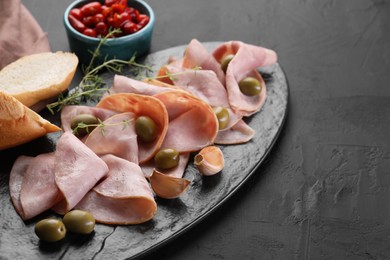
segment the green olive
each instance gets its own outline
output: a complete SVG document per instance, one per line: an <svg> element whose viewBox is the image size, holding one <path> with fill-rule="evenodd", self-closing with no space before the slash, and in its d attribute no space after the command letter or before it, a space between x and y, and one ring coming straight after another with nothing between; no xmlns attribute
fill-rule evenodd
<svg viewBox="0 0 390 260"><path fill-rule="evenodd" d="M220 64L221 62L221 68L224 72L225 74L227 69L227 68L230 62L234 57L234 54L230 54L228 55L227 55L222 58Z"/></svg>
<svg viewBox="0 0 390 260"><path fill-rule="evenodd" d="M260 94L262 89L261 83L255 78L251 77L246 77L239 82L239 87L241 92L246 95L251 96L255 96Z"/></svg>
<svg viewBox="0 0 390 260"><path fill-rule="evenodd" d="M79 136L83 136L91 132L96 126L99 122L99 121L95 116L88 114L81 114L74 116L71 121L71 128L74 132L75 134Z"/></svg>
<svg viewBox="0 0 390 260"><path fill-rule="evenodd" d="M150 117L146 116L140 116L136 119L135 124L135 128L137 135L138 136L139 136L142 141L146 142L150 142L154 141L157 136L157 128L155 123Z"/></svg>
<svg viewBox="0 0 390 260"><path fill-rule="evenodd" d="M94 230L95 224L95 220L91 213L87 211L81 210L71 210L73 211L69 211L63 218L63 221L67 229L68 230L74 233L83 234L89 234Z"/></svg>
<svg viewBox="0 0 390 260"><path fill-rule="evenodd" d="M218 120L219 128L220 130L226 128L228 125L230 117L230 115L228 111L225 107L214 107L213 109L216 115Z"/></svg>
<svg viewBox="0 0 390 260"><path fill-rule="evenodd" d="M178 165L180 156L177 150L169 148L165 148L167 149L162 149L155 154L154 160L158 168L163 169L169 169L174 167Z"/></svg>
<svg viewBox="0 0 390 260"><path fill-rule="evenodd" d="M44 219L36 223L34 230L36 234L42 241L51 242L55 242L61 240L65 237L66 233L66 229L63 222L61 220L50 218L52 219Z"/></svg>

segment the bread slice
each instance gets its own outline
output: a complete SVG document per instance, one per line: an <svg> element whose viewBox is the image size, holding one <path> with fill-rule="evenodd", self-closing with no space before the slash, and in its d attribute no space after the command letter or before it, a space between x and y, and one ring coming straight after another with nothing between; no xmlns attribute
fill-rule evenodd
<svg viewBox="0 0 390 260"><path fill-rule="evenodd" d="M0 150L2 150L23 144L51 132L61 131L61 129L43 118L38 114L27 107L13 97L2 92L0 92Z"/></svg>
<svg viewBox="0 0 390 260"><path fill-rule="evenodd" d="M57 97L61 93L67 89L73 79L78 63L78 59L75 54L67 52L44 52L25 56L4 67L0 72L0 91L1 91L13 96L25 105L37 111L44 107L38 104Z"/></svg>

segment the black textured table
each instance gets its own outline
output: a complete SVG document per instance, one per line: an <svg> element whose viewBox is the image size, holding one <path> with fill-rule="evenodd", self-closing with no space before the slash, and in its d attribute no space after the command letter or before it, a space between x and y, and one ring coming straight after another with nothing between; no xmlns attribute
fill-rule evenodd
<svg viewBox="0 0 390 260"><path fill-rule="evenodd" d="M276 51L289 83L289 100L287 120L276 144L256 173L225 203L202 222L178 238L148 255L144 259L389 259L390 253L390 121L390 1L384 0L315 1L311 0L293 0L271 1L259 0L235 1L213 0L147 0L155 10L156 22L151 52L162 50L175 46L186 44L193 38L203 41L217 41L238 40L267 47ZM69 49L62 23L62 15L70 0L22 0L47 33L53 51ZM16 250L23 250L23 245L17 245ZM81 80L79 73L73 81Z"/></svg>

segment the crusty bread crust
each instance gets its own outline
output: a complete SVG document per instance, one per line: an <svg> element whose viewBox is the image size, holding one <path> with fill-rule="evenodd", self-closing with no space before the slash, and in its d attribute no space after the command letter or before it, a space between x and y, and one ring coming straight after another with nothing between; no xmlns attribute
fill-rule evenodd
<svg viewBox="0 0 390 260"><path fill-rule="evenodd" d="M67 52L44 52L25 56L6 66L0 72L0 90L14 97L27 106L37 111L33 106L42 101L56 97L68 88L74 76L78 63L78 59L75 54ZM40 109L45 106L38 106Z"/></svg>
<svg viewBox="0 0 390 260"><path fill-rule="evenodd" d="M0 150L2 150L16 146L30 141L51 132L61 131L61 128L42 118L41 116L30 109L13 97L2 92L0 92Z"/></svg>

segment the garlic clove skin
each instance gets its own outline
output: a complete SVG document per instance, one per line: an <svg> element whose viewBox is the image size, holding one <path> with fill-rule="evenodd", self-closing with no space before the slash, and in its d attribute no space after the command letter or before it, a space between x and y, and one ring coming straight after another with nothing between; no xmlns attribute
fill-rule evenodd
<svg viewBox="0 0 390 260"><path fill-rule="evenodd" d="M152 175L148 177L152 188L156 195L162 198L167 199L173 199L178 197L188 189L190 182L189 180L183 178L179 178L167 175L158 171L154 169Z"/></svg>
<svg viewBox="0 0 390 260"><path fill-rule="evenodd" d="M197 168L201 174L205 176L209 176L214 175L221 171L224 167L224 157L222 152L220 148L216 146L209 146L204 148L196 155L194 159L194 163Z"/></svg>

